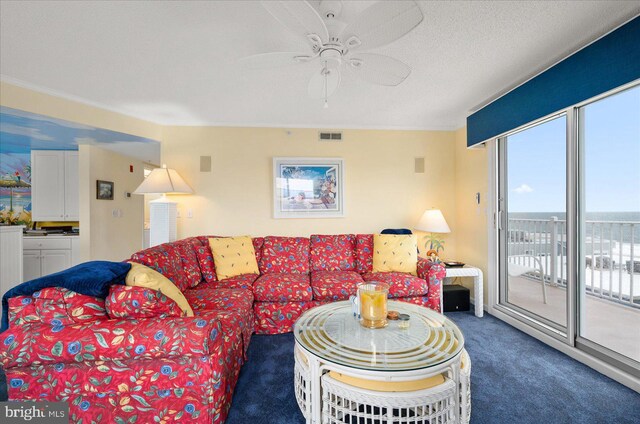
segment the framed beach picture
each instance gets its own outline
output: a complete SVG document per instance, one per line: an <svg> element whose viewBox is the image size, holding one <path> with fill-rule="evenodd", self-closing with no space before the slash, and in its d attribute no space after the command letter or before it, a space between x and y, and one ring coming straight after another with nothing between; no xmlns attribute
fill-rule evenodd
<svg viewBox="0 0 640 424"><path fill-rule="evenodd" d="M344 199L344 179L343 160L338 158L311 158L289 157L274 157L273 162L274 184L274 218L332 218L345 216Z"/></svg>
<svg viewBox="0 0 640 424"><path fill-rule="evenodd" d="M96 198L100 200L114 200L114 183L109 181L97 180L96 185Z"/></svg>

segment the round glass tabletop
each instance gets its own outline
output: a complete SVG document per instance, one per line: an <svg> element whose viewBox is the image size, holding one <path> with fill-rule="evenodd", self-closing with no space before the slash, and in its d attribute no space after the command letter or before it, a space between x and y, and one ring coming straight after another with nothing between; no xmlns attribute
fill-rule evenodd
<svg viewBox="0 0 640 424"><path fill-rule="evenodd" d="M311 353L329 362L355 368L379 371L404 371L428 368L442 363L456 356L463 349L464 338L456 324L443 315L421 306L389 300L388 309L411 315L409 329L399 329L399 321L390 321L387 327L379 329L369 329L361 326L358 319L352 315L350 302L345 301L332 303L313 308L303 314L295 323L294 334L298 344Z"/></svg>

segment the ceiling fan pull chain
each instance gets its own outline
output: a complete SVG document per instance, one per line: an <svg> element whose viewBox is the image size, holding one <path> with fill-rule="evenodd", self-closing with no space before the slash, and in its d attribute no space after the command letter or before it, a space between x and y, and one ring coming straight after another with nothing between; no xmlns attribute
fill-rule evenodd
<svg viewBox="0 0 640 424"><path fill-rule="evenodd" d="M324 62L324 67L323 71L324 75L324 92L325 98L324 107L325 109L329 107L328 104L328 93L327 95L328 87L328 74L329 72L327 68L327 61Z"/></svg>

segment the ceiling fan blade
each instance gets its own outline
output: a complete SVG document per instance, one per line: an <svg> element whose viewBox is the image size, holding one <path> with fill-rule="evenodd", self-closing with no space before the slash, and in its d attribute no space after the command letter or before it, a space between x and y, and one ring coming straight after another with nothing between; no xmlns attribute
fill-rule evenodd
<svg viewBox="0 0 640 424"><path fill-rule="evenodd" d="M257 70L260 69L266 69L290 66L307 62L313 59L314 57L305 53L287 52L271 52L269 53L265 53L248 56L240 59L238 61L244 68Z"/></svg>
<svg viewBox="0 0 640 424"><path fill-rule="evenodd" d="M340 38L350 49L370 49L390 43L402 37L418 25L424 18L422 11L415 1L379 1L368 8L360 14L356 20L345 28Z"/></svg>
<svg viewBox="0 0 640 424"><path fill-rule="evenodd" d="M331 96L339 86L341 81L341 75L339 67L331 68L324 67L316 72L311 78L308 85L308 94L310 98L320 99ZM328 73L325 79L325 68ZM325 92L325 83L326 85L326 95Z"/></svg>
<svg viewBox="0 0 640 424"><path fill-rule="evenodd" d="M294 33L304 38L313 46L319 45L322 42L327 42L329 38L327 27L318 13L307 1L281 1L267 0L261 2L265 9L282 24Z"/></svg>
<svg viewBox="0 0 640 424"><path fill-rule="evenodd" d="M396 86L403 82L408 77L411 72L411 68L403 62L388 56L369 53L355 53L347 61L347 67L356 75L362 79L371 83L386 86Z"/></svg>

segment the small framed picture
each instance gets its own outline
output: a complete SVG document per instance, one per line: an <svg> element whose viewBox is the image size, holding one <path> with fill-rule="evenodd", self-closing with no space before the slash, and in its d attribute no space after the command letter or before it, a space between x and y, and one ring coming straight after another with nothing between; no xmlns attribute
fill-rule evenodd
<svg viewBox="0 0 640 424"><path fill-rule="evenodd" d="M97 180L96 185L96 198L100 200L114 200L114 183L109 181Z"/></svg>

